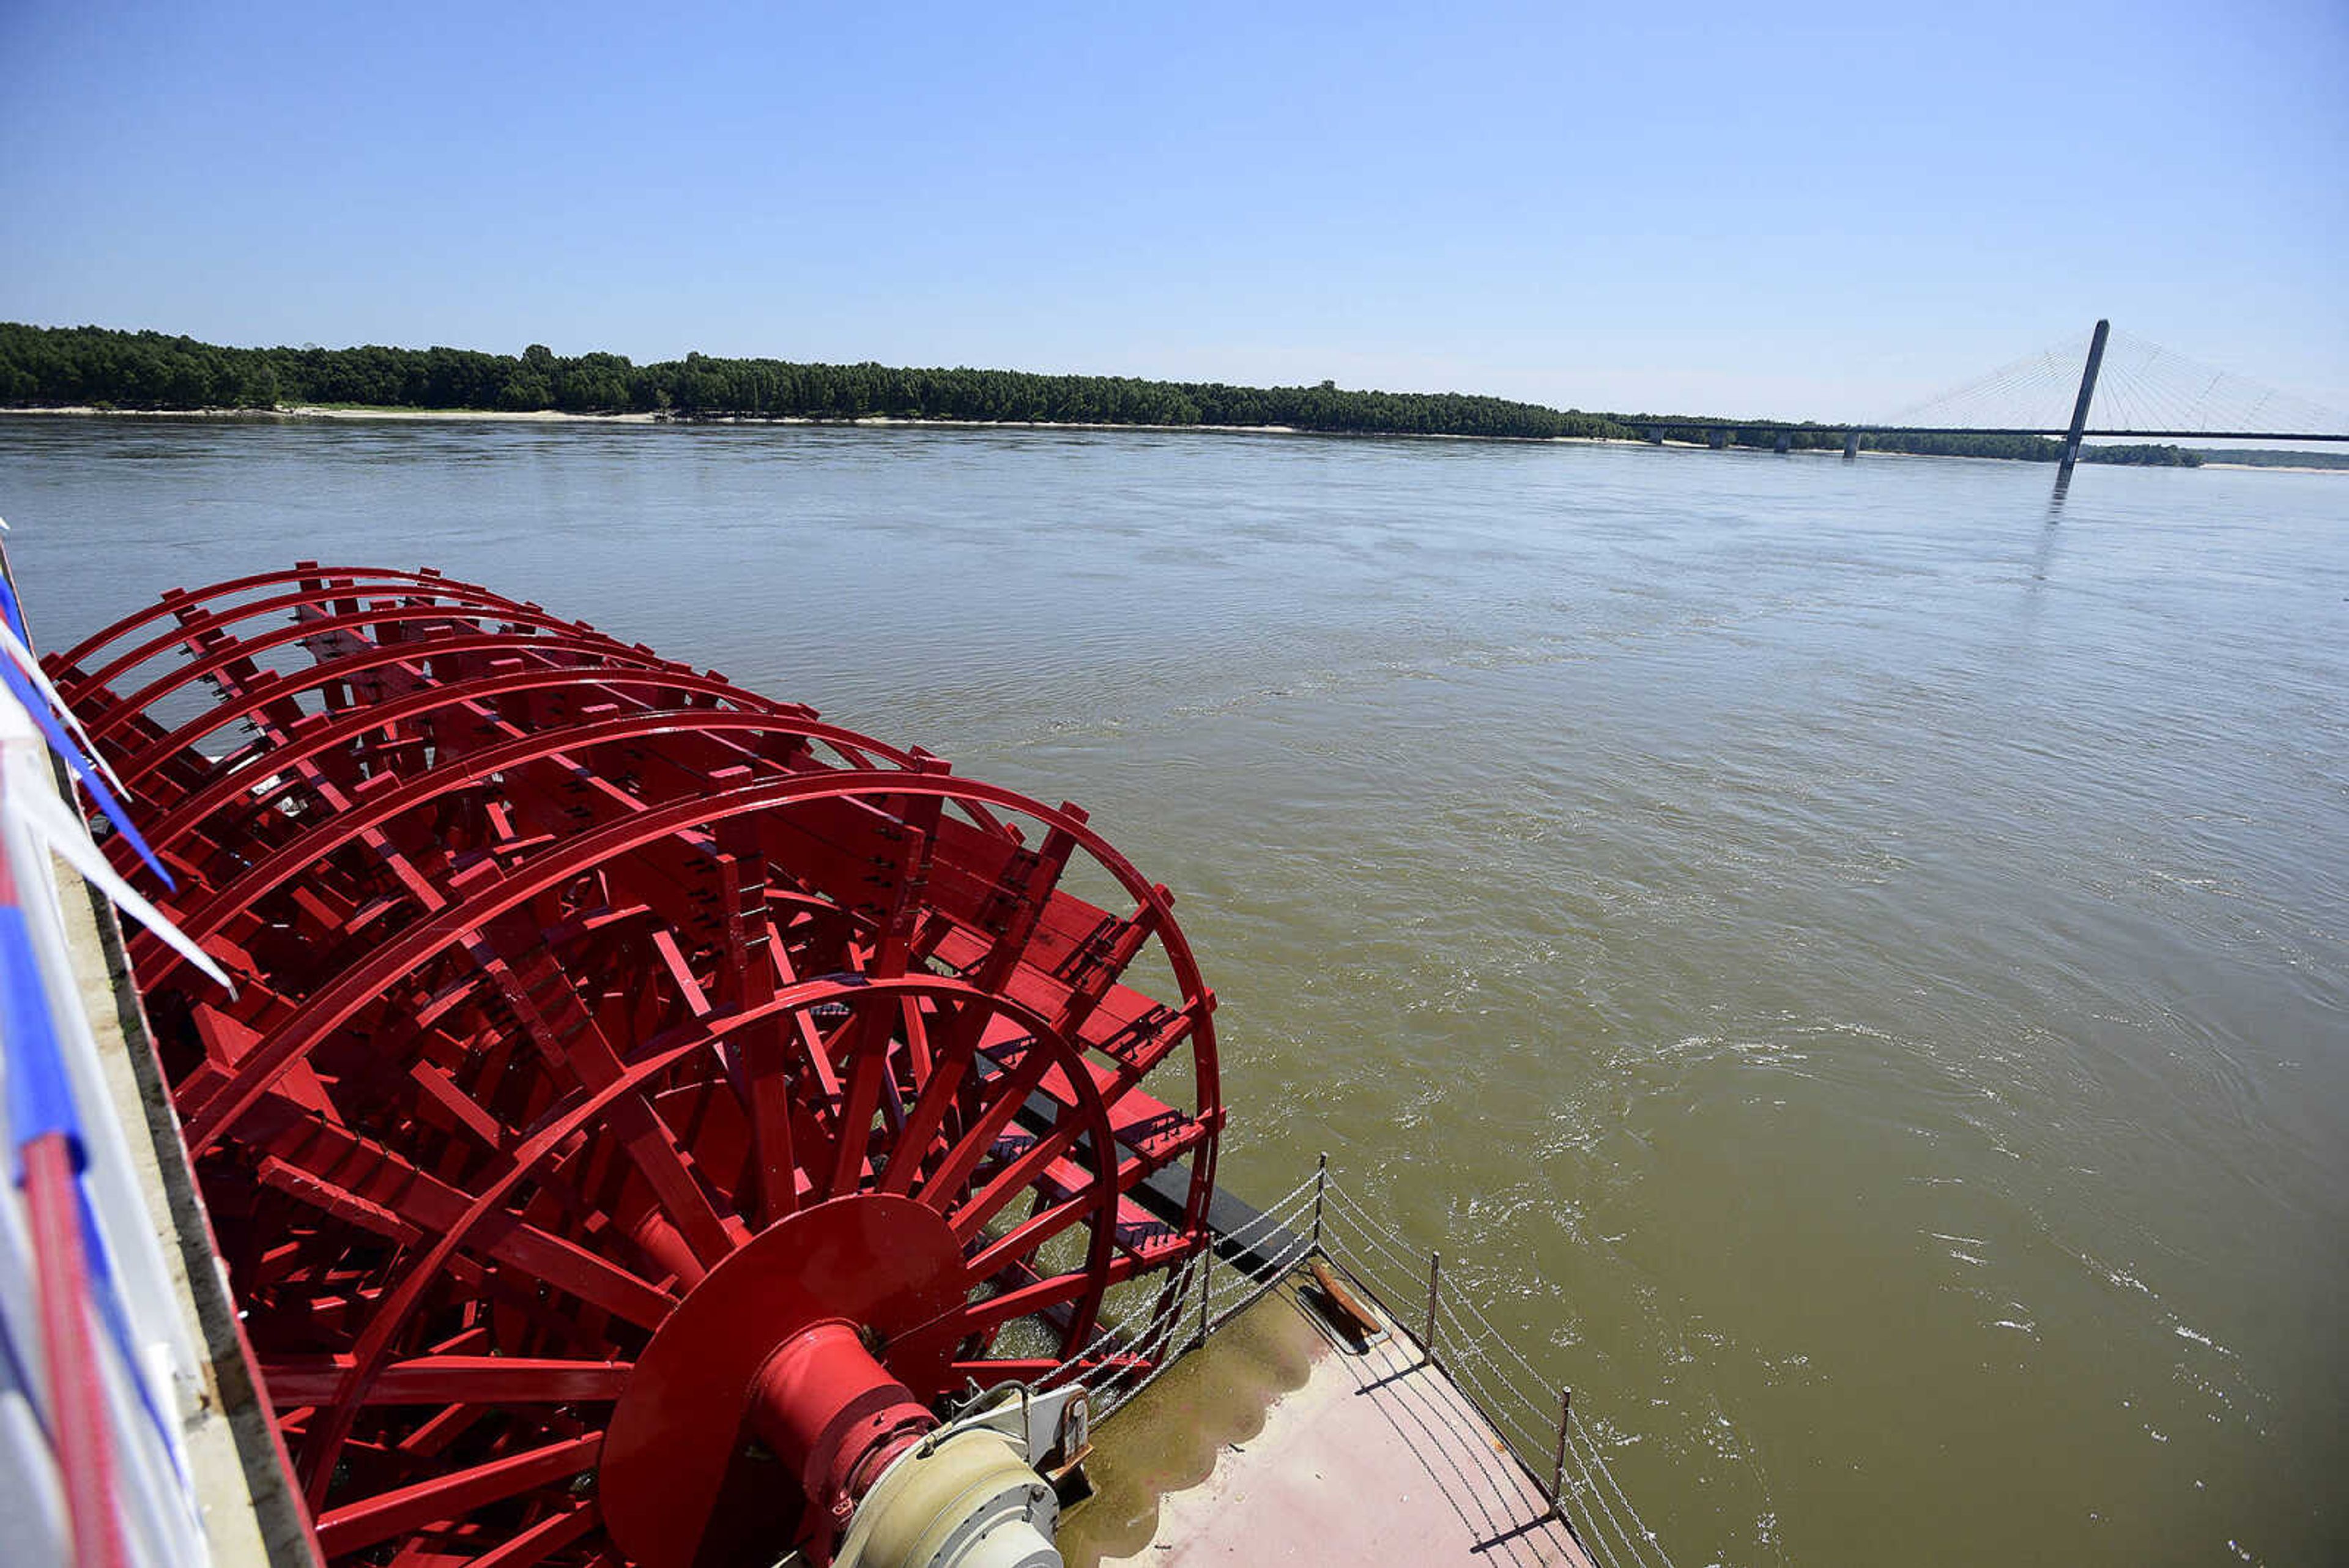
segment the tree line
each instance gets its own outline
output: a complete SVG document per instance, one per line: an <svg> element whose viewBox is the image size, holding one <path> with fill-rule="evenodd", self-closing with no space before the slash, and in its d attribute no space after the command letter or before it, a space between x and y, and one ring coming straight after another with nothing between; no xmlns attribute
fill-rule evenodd
<svg viewBox="0 0 2349 1568"><path fill-rule="evenodd" d="M1918 455L1970 457L2050 462L2060 460L2064 442L2054 438L2003 434L1917 434L1862 430L1860 450ZM1841 450L1849 426L1808 423L1793 427L1771 426L1727 430L1727 444L1748 448L1774 449L1783 431L1794 451ZM2083 444L2078 462L2130 465L2199 467L2205 455L2176 445L2152 444ZM1711 430L1723 427L1725 422L1694 416L1611 415L1616 421L1646 437L1659 431L1671 440L1707 441Z"/></svg>
<svg viewBox="0 0 2349 1568"><path fill-rule="evenodd" d="M1314 431L1542 438L1632 434L1602 416L1483 396L1342 390L1328 380L1317 386L1268 388L966 369L914 369L702 356L640 365L614 354L558 355L537 344L512 357L446 348L233 348L158 333L0 325L0 405L105 405L122 410L270 409L290 404L586 413L657 412L688 418L896 419L1163 425L1282 425Z"/></svg>
<svg viewBox="0 0 2349 1568"><path fill-rule="evenodd" d="M0 323L0 407L87 406L135 410L271 410L291 405L347 405L398 409L660 414L687 419L926 420L1183 426L1282 426L1315 431L1549 439L1562 437L1638 439L1655 427L1683 434L1723 421L1595 413L1476 395L1340 389L1333 383L1271 388L968 369L914 369L702 356L638 365L616 354L558 355L538 344L513 357L450 348L229 348L156 332ZM1864 436L1872 450L2054 461L2061 445L2039 437ZM2087 447L2082 461L2195 464L2200 459L2176 447ZM1796 448L1840 447L1840 427L1802 426L1789 435ZM1775 431L1740 431L1739 445L1775 445Z"/></svg>
<svg viewBox="0 0 2349 1568"><path fill-rule="evenodd" d="M2037 462L2058 462L2064 444L2060 440L2038 436L1912 435L1862 435L1862 448L1923 455L1946 455L1999 458ZM2200 453L2170 443L2102 444L2084 442L2077 458L2080 462L2124 465L2199 467L2204 460Z"/></svg>
<svg viewBox="0 0 2349 1568"><path fill-rule="evenodd" d="M2349 469L2349 452L2333 451L2315 452L2268 449L2203 449L2198 455L2204 461L2247 466L2321 469Z"/></svg>

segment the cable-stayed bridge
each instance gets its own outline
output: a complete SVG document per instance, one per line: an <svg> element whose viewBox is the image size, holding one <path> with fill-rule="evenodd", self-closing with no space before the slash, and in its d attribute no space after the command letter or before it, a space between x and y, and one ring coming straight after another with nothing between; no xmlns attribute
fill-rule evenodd
<svg viewBox="0 0 2349 1568"><path fill-rule="evenodd" d="M2061 439L2059 486L2068 479L2085 439L2162 442L2186 441L2349 441L2349 415L2204 363L2098 321L2091 331L2018 359L1875 421L1733 421L1640 417L1628 421L1644 428L1651 441L1701 438L1715 448L1775 433L1776 451L1788 451L1798 434L1808 442L1841 437L1846 457L1855 457L1865 437L2023 436Z"/></svg>

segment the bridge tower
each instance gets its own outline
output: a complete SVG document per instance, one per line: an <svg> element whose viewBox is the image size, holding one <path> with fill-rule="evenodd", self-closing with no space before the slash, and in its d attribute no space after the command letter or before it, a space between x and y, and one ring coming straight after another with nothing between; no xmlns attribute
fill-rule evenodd
<svg viewBox="0 0 2349 1568"><path fill-rule="evenodd" d="M2100 318L2095 327L2080 387L2063 450L2057 480L2059 490L2068 483L2081 446L2084 431L2109 332L2109 320Z"/></svg>

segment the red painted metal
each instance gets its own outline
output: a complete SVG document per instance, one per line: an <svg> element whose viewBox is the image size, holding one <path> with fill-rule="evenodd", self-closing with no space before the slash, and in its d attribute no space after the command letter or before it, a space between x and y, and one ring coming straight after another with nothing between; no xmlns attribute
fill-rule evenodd
<svg viewBox="0 0 2349 1568"><path fill-rule="evenodd" d="M128 1562L115 1496L114 1448L107 1419L107 1399L98 1348L92 1291L80 1213L77 1162L65 1135L52 1132L28 1141L22 1150L24 1195L36 1262L44 1368L49 1386L52 1436L76 1568L119 1568Z"/></svg>
<svg viewBox="0 0 2349 1568"><path fill-rule="evenodd" d="M874 1195L821 1203L774 1224L723 1262L656 1331L610 1420L598 1499L612 1537L643 1568L692 1563L710 1546L707 1535L741 1533L757 1501L795 1490L827 1515L847 1489L840 1460L851 1470L862 1454L823 1438L826 1427L859 1392L880 1392L894 1407L899 1390L951 1388L936 1324L953 1323L969 1294L962 1251L936 1211L910 1199ZM847 1370L865 1376L831 1398L820 1386L796 1415L777 1409L766 1379L784 1348L812 1329L851 1323L882 1345L887 1386L864 1365ZM734 1464L745 1418L776 1452L781 1475Z"/></svg>
<svg viewBox="0 0 2349 1568"><path fill-rule="evenodd" d="M752 1392L750 1422L801 1485L808 1500L844 1531L858 1501L888 1462L939 1425L937 1418L877 1362L862 1337L869 1329L844 1318L831 1318L800 1331L771 1355L761 1369Z"/></svg>
<svg viewBox="0 0 2349 1568"><path fill-rule="evenodd" d="M167 597L50 662L179 882L175 892L114 854L239 981L232 1000L143 937L130 954L282 1438L330 1558L412 1563L769 1563L790 1545L826 1562L845 1510L891 1456L978 1386L1140 1365L1141 1347L1100 1337L1105 1305L1169 1301L1165 1272L1202 1248L1222 1116L1212 1005L1170 903L1070 806L1050 807L547 613L437 575L307 565ZM1185 1201L1170 1221L1137 1189L1171 1167ZM1063 884L1082 861L1122 906L1102 909ZM1153 998L1126 981L1145 960L1168 989Z"/></svg>

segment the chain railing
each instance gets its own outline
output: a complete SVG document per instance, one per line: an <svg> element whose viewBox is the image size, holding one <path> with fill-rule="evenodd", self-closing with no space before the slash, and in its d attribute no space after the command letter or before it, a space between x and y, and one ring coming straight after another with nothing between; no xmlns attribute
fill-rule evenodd
<svg viewBox="0 0 2349 1568"><path fill-rule="evenodd" d="M1247 1266L1217 1258L1212 1246L1181 1263L1168 1283L1124 1317L1096 1331L1089 1344L1037 1381L1040 1390L1078 1382L1086 1387L1093 1418L1099 1420L1128 1403L1162 1376L1183 1354L1199 1345L1219 1326L1255 1303L1310 1255L1310 1246L1266 1250L1257 1244L1286 1231L1312 1213L1320 1182L1317 1172L1252 1219L1217 1239L1225 1246L1251 1258Z"/></svg>
<svg viewBox="0 0 2349 1568"><path fill-rule="evenodd" d="M1330 1176L1324 1155L1313 1175L1182 1265L1166 1286L1123 1319L1099 1331L1086 1348L1039 1381L1039 1387L1081 1382L1098 1420L1131 1402L1188 1352L1314 1259L1325 1260L1375 1302L1392 1330L1417 1345L1422 1365L1439 1369L1504 1439L1514 1460L1603 1568L1671 1568L1669 1558L1608 1466L1604 1447L1575 1406L1570 1388L1553 1387L1456 1283L1447 1282L1439 1254L1421 1255Z"/></svg>
<svg viewBox="0 0 2349 1568"><path fill-rule="evenodd" d="M1319 1229L1320 1249L1347 1276L1381 1302L1425 1301L1416 1324L1390 1310L1389 1316L1416 1341L1425 1360L1441 1368L1490 1422L1562 1518L1569 1518L1584 1545L1607 1568L1670 1568L1670 1560L1611 1472L1601 1444L1574 1404L1570 1388L1551 1386L1467 1294L1445 1280L1438 1253L1419 1260L1402 1238L1336 1182L1328 1183Z"/></svg>

